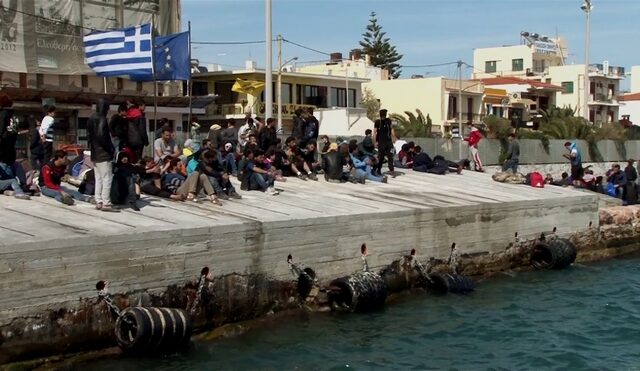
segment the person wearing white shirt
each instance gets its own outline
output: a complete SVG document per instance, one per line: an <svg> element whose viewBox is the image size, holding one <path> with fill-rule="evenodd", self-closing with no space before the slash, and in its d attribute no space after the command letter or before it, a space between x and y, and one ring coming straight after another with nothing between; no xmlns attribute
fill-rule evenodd
<svg viewBox="0 0 640 371"><path fill-rule="evenodd" d="M44 150L44 156L43 163L48 163L52 156L53 150L54 128L56 110L55 106L47 106L46 115L42 120L39 131L40 138L43 144Z"/></svg>

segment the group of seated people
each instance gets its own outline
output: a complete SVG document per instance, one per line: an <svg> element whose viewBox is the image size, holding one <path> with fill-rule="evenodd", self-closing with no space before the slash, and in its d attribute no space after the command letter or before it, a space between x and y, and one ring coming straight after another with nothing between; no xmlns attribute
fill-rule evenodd
<svg viewBox="0 0 640 371"><path fill-rule="evenodd" d="M628 160L628 166L623 170L619 164L614 164L602 175L596 176L590 166L584 167L580 173L582 176L578 179L574 179L566 172L562 172L560 180L554 180L551 174L547 174L545 178L545 184L568 187L572 185L575 187L587 189L594 192L604 194L622 199L624 205L632 205L637 203L639 188L637 184L638 178L638 173L634 165L635 160Z"/></svg>

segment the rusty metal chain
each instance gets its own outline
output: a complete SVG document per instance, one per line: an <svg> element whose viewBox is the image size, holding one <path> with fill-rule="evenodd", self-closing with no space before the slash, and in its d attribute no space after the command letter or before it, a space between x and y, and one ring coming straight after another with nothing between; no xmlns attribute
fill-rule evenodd
<svg viewBox="0 0 640 371"><path fill-rule="evenodd" d="M199 282L198 287L194 301L190 310L190 315L194 316L197 312L202 294L206 281L206 275L202 275Z"/></svg>

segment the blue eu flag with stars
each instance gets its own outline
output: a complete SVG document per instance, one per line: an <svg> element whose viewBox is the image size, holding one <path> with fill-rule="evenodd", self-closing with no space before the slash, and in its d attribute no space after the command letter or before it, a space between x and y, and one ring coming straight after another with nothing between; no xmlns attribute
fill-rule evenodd
<svg viewBox="0 0 640 371"><path fill-rule="evenodd" d="M158 36L153 39L154 47L154 71L157 81L170 80L190 80L190 75L189 31L165 36Z"/></svg>

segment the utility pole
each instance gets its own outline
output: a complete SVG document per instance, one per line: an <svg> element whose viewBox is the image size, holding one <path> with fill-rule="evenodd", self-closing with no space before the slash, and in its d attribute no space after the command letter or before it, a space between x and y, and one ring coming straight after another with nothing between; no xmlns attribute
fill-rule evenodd
<svg viewBox="0 0 640 371"><path fill-rule="evenodd" d="M282 89L282 67L283 69L282 60L282 36L278 34L277 38L278 42L278 65L277 78L276 89L277 111L277 132L280 133L282 129L282 99L281 95Z"/></svg>
<svg viewBox="0 0 640 371"><path fill-rule="evenodd" d="M457 104L458 116L458 123L460 140L459 143L459 160L463 159L463 140L462 113L462 68L463 62L460 60L457 61L458 77L458 100Z"/></svg>
<svg viewBox="0 0 640 371"><path fill-rule="evenodd" d="M265 77L265 120L273 116L273 103L272 60L272 0L266 0L265 23L266 58Z"/></svg>
<svg viewBox="0 0 640 371"><path fill-rule="evenodd" d="M586 16L585 43L585 65L583 94L582 111L582 115L588 122L590 118L589 107L588 105L590 94L589 63L590 55L591 22L591 14L593 7L590 0L585 0L581 7L581 9L585 12Z"/></svg>

